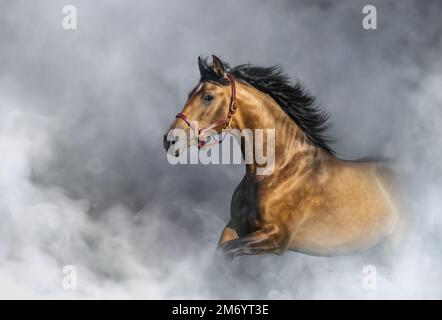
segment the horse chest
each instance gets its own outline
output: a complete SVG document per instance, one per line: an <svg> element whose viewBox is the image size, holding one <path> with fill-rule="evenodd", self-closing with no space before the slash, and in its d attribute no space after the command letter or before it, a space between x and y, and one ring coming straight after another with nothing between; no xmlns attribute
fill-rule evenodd
<svg viewBox="0 0 442 320"><path fill-rule="evenodd" d="M237 188L234 193L232 198L231 207L231 218L240 229L247 233L253 231L257 230L259 227L259 212L257 204L258 203L256 193L257 195L257 187L255 183L251 183L244 179Z"/></svg>

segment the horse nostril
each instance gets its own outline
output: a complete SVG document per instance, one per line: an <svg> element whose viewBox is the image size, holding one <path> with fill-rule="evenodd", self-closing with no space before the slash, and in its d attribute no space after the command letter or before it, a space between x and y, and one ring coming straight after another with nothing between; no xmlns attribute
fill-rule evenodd
<svg viewBox="0 0 442 320"><path fill-rule="evenodd" d="M171 144L169 140L168 142L167 135L164 135L163 140L163 145L166 150L166 152L169 148Z"/></svg>

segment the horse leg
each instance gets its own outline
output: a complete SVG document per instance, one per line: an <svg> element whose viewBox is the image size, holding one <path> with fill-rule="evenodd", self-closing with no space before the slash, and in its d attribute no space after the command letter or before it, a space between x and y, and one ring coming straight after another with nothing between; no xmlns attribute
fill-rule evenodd
<svg viewBox="0 0 442 320"><path fill-rule="evenodd" d="M274 253L281 254L286 250L281 244L281 230L275 225L267 225L261 229L243 237L225 242L219 249L229 258L232 259L235 257L243 255L253 255L263 253Z"/></svg>
<svg viewBox="0 0 442 320"><path fill-rule="evenodd" d="M214 257L216 261L218 266L223 265L226 261L226 256L221 252L220 248L227 242L235 240L239 238L238 233L236 229L233 225L233 222L230 220L224 229L221 235L218 243L217 248L214 254ZM230 260L232 259L227 259L227 263Z"/></svg>
<svg viewBox="0 0 442 320"><path fill-rule="evenodd" d="M218 243L217 248L218 249L225 243L228 241L234 240L239 238L238 234L233 225L232 221L230 220L224 229L221 235Z"/></svg>

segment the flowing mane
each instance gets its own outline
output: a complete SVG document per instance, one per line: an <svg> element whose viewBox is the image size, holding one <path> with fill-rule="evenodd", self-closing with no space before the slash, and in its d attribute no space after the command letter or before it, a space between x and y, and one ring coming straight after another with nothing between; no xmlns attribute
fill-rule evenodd
<svg viewBox="0 0 442 320"><path fill-rule="evenodd" d="M313 144L334 155L335 153L329 144L335 140L328 136L326 132L330 125L328 115L325 111L321 110L315 102L315 98L307 93L300 82L293 83L287 75L283 72L281 67L277 65L269 67L259 67L252 64L243 64L232 68L225 62L223 62L225 69L239 81L246 83L271 96L277 103L302 130ZM202 59L201 70L201 77L200 81L213 81L225 85L229 84L227 80L219 77L214 71L212 66L206 58Z"/></svg>

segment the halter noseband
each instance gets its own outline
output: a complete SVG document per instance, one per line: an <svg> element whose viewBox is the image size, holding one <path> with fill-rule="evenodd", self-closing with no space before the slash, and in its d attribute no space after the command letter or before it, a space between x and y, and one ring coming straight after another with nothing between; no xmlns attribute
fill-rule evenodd
<svg viewBox="0 0 442 320"><path fill-rule="evenodd" d="M178 113L175 117L181 119L192 129L198 140L198 148L202 148L206 145L206 141L200 138L204 133L208 131L216 128L224 124L223 130L229 127L232 118L237 108L235 103L236 93L236 89L234 79L230 74L226 74L230 84L231 94L228 115L224 118L216 120L207 126L202 128L198 128L193 121L188 118L184 113ZM217 142L220 143L223 141L223 138Z"/></svg>

